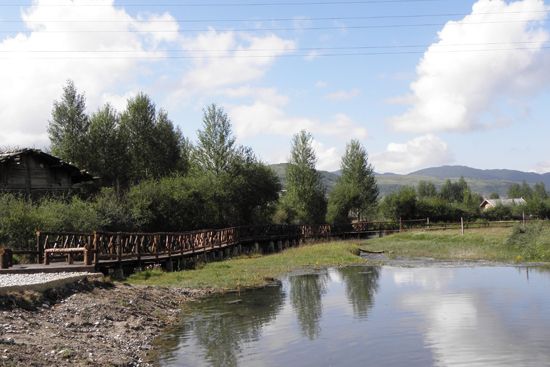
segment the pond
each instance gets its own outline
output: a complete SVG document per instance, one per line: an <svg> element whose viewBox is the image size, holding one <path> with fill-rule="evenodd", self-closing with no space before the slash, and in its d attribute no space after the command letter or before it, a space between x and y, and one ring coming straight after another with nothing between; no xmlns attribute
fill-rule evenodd
<svg viewBox="0 0 550 367"><path fill-rule="evenodd" d="M375 267L355 266L287 277L279 284L255 290L213 297L188 305L181 325L162 337L160 365L166 366L476 366L550 366L550 273L541 268L482 266Z"/></svg>

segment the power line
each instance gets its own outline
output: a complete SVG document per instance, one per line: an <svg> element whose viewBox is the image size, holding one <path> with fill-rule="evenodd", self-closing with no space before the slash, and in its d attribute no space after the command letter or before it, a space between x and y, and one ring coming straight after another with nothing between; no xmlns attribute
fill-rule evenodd
<svg viewBox="0 0 550 367"><path fill-rule="evenodd" d="M327 53L311 54L307 53L297 54L299 53L276 55L277 54L254 55L220 55L215 57L220 59L257 58L290 57L325 57L348 56L367 56L390 55L419 54L424 54L426 51L382 51L378 52L365 52ZM152 60L190 59L203 59L205 56L194 56L190 55L176 56L165 55L161 56L153 56L148 55L144 56L105 57L103 56L91 57L92 56L77 57L73 56L69 57L61 57L57 56L47 57L37 57L27 58L27 60L33 59L42 60L81 60L86 59L108 60L129 59ZM511 51L518 50L529 50L538 51L544 49L550 49L550 46L542 46L537 48L529 47L520 47L489 49L483 49L430 51L436 53L475 53ZM0 57L0 60L13 59L20 59L13 57Z"/></svg>
<svg viewBox="0 0 550 367"><path fill-rule="evenodd" d="M251 7L274 6L299 6L316 5L320 6L331 5L360 5L398 3L438 2L446 2L449 0L350 0L346 0L342 1L311 1L289 2L256 2L234 3L189 3L185 4L177 3L139 3L117 4L117 6L126 7ZM81 7L112 7L112 4L104 4L90 3L88 4L41 4L42 7L72 7L76 6ZM7 4L0 4L0 7L21 7L24 5L9 3Z"/></svg>
<svg viewBox="0 0 550 367"><path fill-rule="evenodd" d="M247 49L241 49L237 48L229 49L164 49L160 51L165 52L172 53L183 52L195 53L202 52L215 52L219 53L234 52L242 53L257 52L263 52L310 51L345 50L380 49L420 48L425 48L431 46L431 44L406 44L404 45L360 45L329 47L303 47L290 50L286 49L263 48ZM149 52L144 50L0 50L0 54L3 53L97 53L101 54L116 53L136 53ZM521 45L538 44L538 41L527 41L509 42L504 42L463 43L445 44L438 44L438 47L462 47L504 45Z"/></svg>
<svg viewBox="0 0 550 367"><path fill-rule="evenodd" d="M218 32L247 32L270 31L293 31L298 30L302 31L315 30L330 30L353 29L366 29L389 28L423 27L428 26L443 26L448 23L411 23L409 24L389 24L367 25L349 25L327 26L303 27L267 27L245 28L231 28L217 29ZM0 33L30 32L51 33L168 33L191 32L206 32L210 30L209 28L195 28L197 29L143 30L128 29L124 30L48 30L6 30L0 31ZM531 19L524 19L520 20L491 21L469 22L461 22L460 25L473 25L496 24L521 23L534 21L547 22L547 20Z"/></svg>
<svg viewBox="0 0 550 367"><path fill-rule="evenodd" d="M386 19L399 18L421 18L466 16L471 15L475 16L480 15L499 15L536 14L547 13L547 10L539 11L523 11L501 12L487 12L471 14L469 13L442 13L420 14L408 14L360 16L317 17L304 17L298 16L290 18L258 18L224 19L177 19L139 20L133 21L136 23L171 23L175 22L182 23L215 23L238 22L266 22L289 21L325 21L348 20ZM62 20L40 20L24 21L20 20L0 20L0 24L3 23L80 23L84 22L93 23L129 23L128 20L85 19L71 20L64 19Z"/></svg>

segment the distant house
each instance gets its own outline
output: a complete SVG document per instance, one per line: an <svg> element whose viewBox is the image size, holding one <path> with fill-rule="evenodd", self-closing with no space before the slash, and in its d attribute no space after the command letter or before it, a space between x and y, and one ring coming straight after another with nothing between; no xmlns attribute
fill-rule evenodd
<svg viewBox="0 0 550 367"><path fill-rule="evenodd" d="M512 198L508 199L484 199L480 206L481 209L484 210L490 209L499 206L509 206L522 205L526 204L526 201L522 198Z"/></svg>
<svg viewBox="0 0 550 367"><path fill-rule="evenodd" d="M36 149L24 149L16 151L0 153L0 192L9 192L25 194L29 197L38 197L47 194L67 194L80 188L82 183L92 181L93 177L88 173L69 163L65 162L59 158Z"/></svg>

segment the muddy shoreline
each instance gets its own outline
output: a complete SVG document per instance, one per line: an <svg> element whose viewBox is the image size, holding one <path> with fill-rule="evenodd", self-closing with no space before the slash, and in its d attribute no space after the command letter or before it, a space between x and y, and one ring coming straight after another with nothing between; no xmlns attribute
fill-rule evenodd
<svg viewBox="0 0 550 367"><path fill-rule="evenodd" d="M0 297L0 366L152 366L151 353L153 340L166 328L178 321L184 303L211 294L211 291L155 287L144 287L86 279L76 283L41 293L34 292L14 293Z"/></svg>

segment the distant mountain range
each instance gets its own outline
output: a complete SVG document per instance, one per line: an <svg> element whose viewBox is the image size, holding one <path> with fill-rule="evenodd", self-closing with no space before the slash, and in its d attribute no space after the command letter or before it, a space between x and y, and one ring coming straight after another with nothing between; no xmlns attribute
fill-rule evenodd
<svg viewBox="0 0 550 367"><path fill-rule="evenodd" d="M532 185L539 182L543 182L550 189L550 173L541 174L530 172L502 169L478 169L465 166L442 166L423 169L404 175L390 173L376 174L378 184L381 194L383 195L396 191L403 186L413 186L422 180L433 182L438 188L444 183L446 179L457 180L462 176L466 179L472 190L486 196L494 192L498 193L502 196L505 196L509 186L515 183L521 183L524 181ZM320 171L323 181L329 192L335 184L340 174L339 170L335 172ZM279 177L284 187L285 181L286 163L270 165Z"/></svg>

